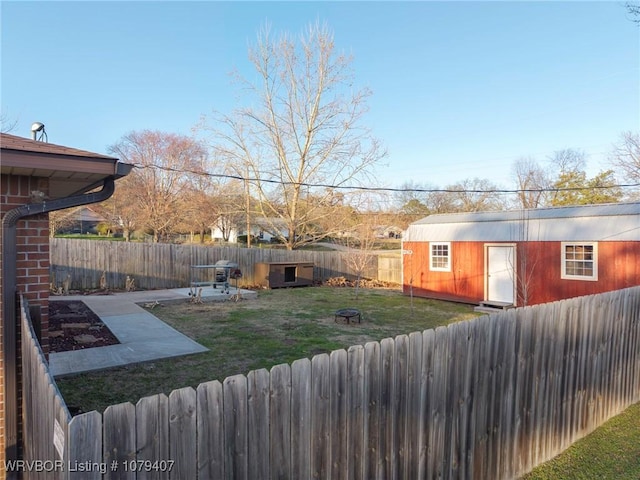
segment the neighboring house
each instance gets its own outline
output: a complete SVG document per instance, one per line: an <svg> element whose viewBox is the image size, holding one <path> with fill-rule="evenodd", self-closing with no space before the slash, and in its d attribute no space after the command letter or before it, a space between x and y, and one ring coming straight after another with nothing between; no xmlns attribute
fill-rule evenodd
<svg viewBox="0 0 640 480"><path fill-rule="evenodd" d="M403 236L403 290L405 294L501 307L530 305L624 288L640 284L640 202L534 209L529 210L431 215L410 225Z"/></svg>
<svg viewBox="0 0 640 480"><path fill-rule="evenodd" d="M17 459L20 423L18 413L21 400L21 384L18 365L20 357L17 329L17 297L22 294L29 304L31 316L40 324L40 338L45 355L48 350L49 245L49 212L100 202L110 197L115 189L115 180L128 174L132 167L115 158L85 151L23 138L7 134L0 134L0 211L2 218L2 242L0 250L2 274L0 284L0 393L0 461ZM97 192L87 193L99 188Z"/></svg>
<svg viewBox="0 0 640 480"><path fill-rule="evenodd" d="M107 221L104 217L88 207L82 207L73 211L72 211L60 218L56 233L75 233L86 234L90 233L94 234L97 233L97 227L99 224Z"/></svg>
<svg viewBox="0 0 640 480"><path fill-rule="evenodd" d="M211 229L211 239L214 241L225 241L225 237L222 229L218 226L215 225L210 227ZM237 243L238 233L238 229L234 227L230 227L228 234L228 242L233 243Z"/></svg>
<svg viewBox="0 0 640 480"><path fill-rule="evenodd" d="M376 238L383 239L397 239L401 238L402 233L402 229L399 227L394 225L390 226L385 225L375 226L375 234Z"/></svg>
<svg viewBox="0 0 640 480"><path fill-rule="evenodd" d="M287 238L289 234L287 225L284 220L277 218L258 218L253 221L251 228L251 233L261 241L268 242L276 241L277 239L282 237ZM242 234L246 235L246 227Z"/></svg>
<svg viewBox="0 0 640 480"><path fill-rule="evenodd" d="M251 228L251 235L263 242L268 242L275 241L278 232L273 231L273 225L280 229L280 234L285 237L287 237L288 233L285 222L280 219L272 219L268 220L264 218L259 218L252 221ZM239 227L230 227L229 238L228 242L236 243L239 236L247 235L246 225L240 225ZM220 227L216 225L210 227L212 240L224 240L224 236Z"/></svg>

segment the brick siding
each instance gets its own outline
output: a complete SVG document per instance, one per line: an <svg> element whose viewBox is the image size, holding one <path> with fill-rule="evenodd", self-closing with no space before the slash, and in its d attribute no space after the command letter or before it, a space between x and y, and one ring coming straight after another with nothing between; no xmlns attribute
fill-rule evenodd
<svg viewBox="0 0 640 480"><path fill-rule="evenodd" d="M16 227L17 241L16 249L17 253L17 273L16 284L19 291L23 293L31 308L39 309L41 321L42 342L43 352L48 353L48 308L49 286L49 225L48 214L41 214L24 218L18 222ZM35 177L0 175L0 212L3 217L9 211L17 207L33 202L32 192L38 191L48 195L48 179ZM4 364L4 306L2 302L2 291L0 291L0 464L5 460L5 414L4 387L5 383ZM4 478L5 472L0 471L0 479ZM6 280L2 279L0 290ZM2 248L0 243L0 254Z"/></svg>

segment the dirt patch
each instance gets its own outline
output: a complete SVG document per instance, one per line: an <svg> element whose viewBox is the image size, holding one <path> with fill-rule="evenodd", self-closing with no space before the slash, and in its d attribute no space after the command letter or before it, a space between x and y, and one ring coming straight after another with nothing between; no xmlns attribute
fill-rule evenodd
<svg viewBox="0 0 640 480"><path fill-rule="evenodd" d="M110 345L119 344L118 340L108 328L92 310L83 301L49 301L49 350L54 353L106 346Z"/></svg>

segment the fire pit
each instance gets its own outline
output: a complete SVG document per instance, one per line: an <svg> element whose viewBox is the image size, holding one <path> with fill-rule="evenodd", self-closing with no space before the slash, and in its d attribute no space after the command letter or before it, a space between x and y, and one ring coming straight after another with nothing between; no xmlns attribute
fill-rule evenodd
<svg viewBox="0 0 640 480"><path fill-rule="evenodd" d="M350 308L340 309L335 312L335 317L334 319L336 323L339 318L344 318L348 325L353 318L357 318L359 324L361 321L361 314L359 310Z"/></svg>

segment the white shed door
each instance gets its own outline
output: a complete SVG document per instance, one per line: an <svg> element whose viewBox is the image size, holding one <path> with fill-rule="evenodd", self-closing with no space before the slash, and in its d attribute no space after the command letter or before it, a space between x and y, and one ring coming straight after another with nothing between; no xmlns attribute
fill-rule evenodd
<svg viewBox="0 0 640 480"><path fill-rule="evenodd" d="M491 301L509 304L514 304L515 279L514 270L514 246L487 246L487 301Z"/></svg>

